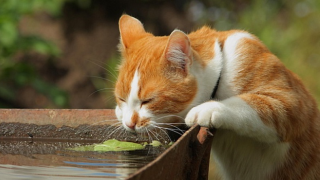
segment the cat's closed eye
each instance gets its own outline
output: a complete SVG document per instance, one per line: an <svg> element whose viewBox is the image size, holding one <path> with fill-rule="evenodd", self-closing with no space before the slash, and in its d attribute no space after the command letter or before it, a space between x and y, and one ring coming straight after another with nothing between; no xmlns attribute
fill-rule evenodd
<svg viewBox="0 0 320 180"><path fill-rule="evenodd" d="M120 97L118 97L119 101L124 102L126 102L125 99L124 99Z"/></svg>
<svg viewBox="0 0 320 180"><path fill-rule="evenodd" d="M141 106L145 105L151 102L152 100L153 102L153 98L149 98L151 99L142 100L141 102Z"/></svg>

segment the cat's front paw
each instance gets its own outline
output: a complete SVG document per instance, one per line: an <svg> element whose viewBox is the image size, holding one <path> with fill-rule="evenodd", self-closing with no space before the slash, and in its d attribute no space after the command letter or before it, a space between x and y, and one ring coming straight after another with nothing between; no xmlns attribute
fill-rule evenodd
<svg viewBox="0 0 320 180"><path fill-rule="evenodd" d="M188 113L186 117L185 122L187 126L191 126L195 124L199 124L200 126L207 127L212 127L219 128L222 124L221 116L223 111L223 106L220 102L211 101L199 105L191 109Z"/></svg>

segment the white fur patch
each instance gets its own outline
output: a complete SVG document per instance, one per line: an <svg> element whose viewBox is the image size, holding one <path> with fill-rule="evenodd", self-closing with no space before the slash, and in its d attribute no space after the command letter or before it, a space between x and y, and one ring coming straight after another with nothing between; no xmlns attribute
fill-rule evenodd
<svg viewBox="0 0 320 180"><path fill-rule="evenodd" d="M131 88L128 98L128 103L129 107L133 108L131 109L136 109L136 111L138 106L139 108L139 103L140 101L138 97L138 93L140 88L138 83L139 81L139 77L140 79L138 71L136 70L132 81L131 84Z"/></svg>
<svg viewBox="0 0 320 180"><path fill-rule="evenodd" d="M222 54L219 42L217 39L214 45L214 52L215 56L210 60L206 67L204 67L196 61L193 61L192 65L190 69L190 73L196 77L197 81L197 88L198 88L196 96L188 109L189 112L190 108L207 101L209 100L212 92L217 82L220 75L220 73L222 69Z"/></svg>
<svg viewBox="0 0 320 180"><path fill-rule="evenodd" d="M223 67L221 73L221 77L224 79L220 81L220 87L218 90L217 94L219 99L225 99L229 97L233 96L237 94L237 90L234 85L233 82L234 79L237 75L237 71L239 68L239 63L237 62L238 58L237 48L240 41L245 38L249 38L251 39L254 37L250 34L245 32L238 32L229 36L226 40L224 44L223 53Z"/></svg>
<svg viewBox="0 0 320 180"><path fill-rule="evenodd" d="M132 124L131 119L134 111L138 112L138 111L140 107L140 101L138 97L139 87L138 83L139 81L139 75L137 70L136 70L132 81L130 85L131 89L130 90L129 96L127 97L127 101L126 103L122 103L121 111L122 115L119 117L122 117L122 123L126 130L130 131L134 131L127 126ZM117 111L116 112L117 114Z"/></svg>
<svg viewBox="0 0 320 180"><path fill-rule="evenodd" d="M136 70L130 86L131 87L130 92L127 98L127 102L125 102L121 103L121 107L117 106L116 107L115 112L118 119L118 120L122 122L124 128L128 131L135 131L139 133L144 131L143 127L139 127L137 126L136 125L135 130L129 128L128 125L132 125L132 119L131 121L134 112L137 112L139 117L142 118L152 118L154 117L152 113L145 107L141 105L141 101L138 96L139 90L140 89L139 85L139 81L140 77L138 71Z"/></svg>
<svg viewBox="0 0 320 180"><path fill-rule="evenodd" d="M241 99L237 97L232 97L220 102L214 101L207 102L195 107L191 109L187 116L185 120L186 124L190 126L196 123L202 126L208 127L212 127L231 130L242 136L250 137L262 142L271 143L279 142L278 141L276 130L269 127L264 124L261 120L256 111L249 106L246 102Z"/></svg>

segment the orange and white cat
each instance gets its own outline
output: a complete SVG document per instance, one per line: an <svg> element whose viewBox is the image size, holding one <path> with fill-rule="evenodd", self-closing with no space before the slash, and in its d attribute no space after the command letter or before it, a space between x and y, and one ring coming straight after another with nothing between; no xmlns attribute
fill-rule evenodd
<svg viewBox="0 0 320 180"><path fill-rule="evenodd" d="M234 30L221 32L205 27L189 34L176 29L168 36L158 37L146 32L140 21L127 15L123 15L119 21L121 39L119 45L122 57L118 78L115 89L115 95L117 100L116 115L126 129L133 132L141 133L167 123L185 122L189 127L196 123L203 126L217 129L212 145L214 158L217 162L223 179L257 180L270 179L320 179L320 114L315 101L298 78L281 63L255 36L244 31Z"/></svg>

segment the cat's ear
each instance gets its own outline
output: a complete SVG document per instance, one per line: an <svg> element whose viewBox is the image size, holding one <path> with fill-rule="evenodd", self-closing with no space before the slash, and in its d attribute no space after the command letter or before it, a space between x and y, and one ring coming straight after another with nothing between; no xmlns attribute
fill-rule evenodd
<svg viewBox="0 0 320 180"><path fill-rule="evenodd" d="M188 68L191 62L192 58L192 50L191 48L189 39L187 35L183 32L179 30L174 30L171 34L168 41L165 51L165 56L166 60L170 63L170 66L176 68L181 69L184 74L188 74Z"/></svg>
<svg viewBox="0 0 320 180"><path fill-rule="evenodd" d="M121 45L124 47L122 48L127 48L136 40L142 37L145 33L144 27L143 26L141 22L137 19L128 15L122 15L120 19L119 20L120 39Z"/></svg>

